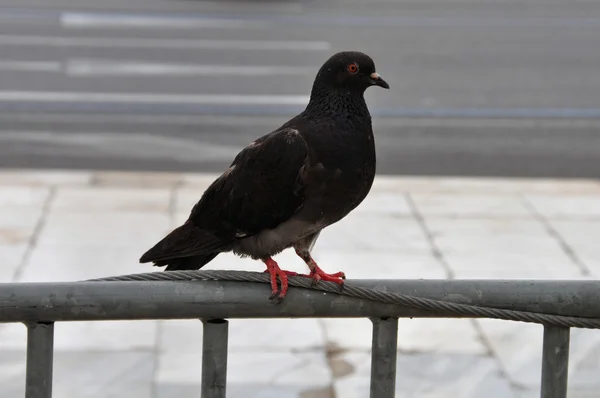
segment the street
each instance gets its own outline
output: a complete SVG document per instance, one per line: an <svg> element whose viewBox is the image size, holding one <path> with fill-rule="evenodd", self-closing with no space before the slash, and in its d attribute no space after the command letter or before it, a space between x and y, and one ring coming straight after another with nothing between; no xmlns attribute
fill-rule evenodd
<svg viewBox="0 0 600 398"><path fill-rule="evenodd" d="M351 49L366 52L374 58L380 74L391 84L391 90L369 89L366 96L373 117L380 174L598 178L600 174L600 92L598 39L600 34L600 3L585 1L412 1L368 0L224 2L136 0L126 1L0 0L0 167L57 168L220 172L243 146L273 129L304 108L318 67L334 52Z"/></svg>

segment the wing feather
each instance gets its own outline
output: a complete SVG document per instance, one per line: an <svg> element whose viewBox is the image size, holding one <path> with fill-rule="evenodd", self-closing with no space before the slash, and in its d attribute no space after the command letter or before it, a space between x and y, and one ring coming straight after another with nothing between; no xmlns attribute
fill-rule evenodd
<svg viewBox="0 0 600 398"><path fill-rule="evenodd" d="M261 137L238 154L227 171L210 186L191 212L190 220L193 224L203 227L216 229L221 234L232 236L250 235L272 228L289 219L303 203L304 195L304 177L303 173L308 162L308 147L301 135L295 129L284 129Z"/></svg>
<svg viewBox="0 0 600 398"><path fill-rule="evenodd" d="M296 129L283 129L263 136L245 148L239 153L225 172L210 185L193 208L187 222L173 231L141 257L140 262L157 261L200 255L225 249L237 239L255 234L263 230L273 228L292 217L303 203L309 152L306 142Z"/></svg>

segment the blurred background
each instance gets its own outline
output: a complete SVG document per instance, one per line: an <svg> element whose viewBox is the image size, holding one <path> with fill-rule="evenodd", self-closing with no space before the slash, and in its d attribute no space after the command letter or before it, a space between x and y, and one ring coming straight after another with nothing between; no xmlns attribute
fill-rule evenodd
<svg viewBox="0 0 600 398"><path fill-rule="evenodd" d="M495 278L596 279L600 273L600 48L600 1L591 0L0 0L0 282L71 281L120 274L159 271L138 261L140 255L185 219L206 187L243 147L304 109L316 71L331 54L347 49L369 53L392 90L370 88L365 96L373 117L378 160L378 178L368 198L350 216L324 231L312 254L326 272L344 271L349 278ZM228 396L232 398L365 398L369 387L371 327L367 319L233 320L230 325ZM56 325L54 389L58 398L199 397L202 330L200 321L164 321L60 323ZM489 320L402 319L399 326L397 398L539 398L542 327L534 325ZM600 389L600 332L572 329L568 398L596 398ZM0 324L0 398L24 396L25 328L19 324ZM263 271L263 264L222 254L205 268ZM306 273L306 266L292 253L275 257L284 268Z"/></svg>
<svg viewBox="0 0 600 398"><path fill-rule="evenodd" d="M368 103L374 116L380 173L419 175L464 175L550 177L598 177L600 146L598 130L600 88L598 43L600 28L600 3L589 0L273 0L257 1L141 0L0 0L0 166L154 170L221 171L242 146L271 130L304 108L316 70L334 52L351 49L366 52L374 58L379 71L393 87L391 91L368 89Z"/></svg>

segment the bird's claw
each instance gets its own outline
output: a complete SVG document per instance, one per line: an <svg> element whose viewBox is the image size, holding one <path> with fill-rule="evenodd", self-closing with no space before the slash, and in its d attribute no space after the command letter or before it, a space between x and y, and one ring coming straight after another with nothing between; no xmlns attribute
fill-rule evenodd
<svg viewBox="0 0 600 398"><path fill-rule="evenodd" d="M276 292L272 292L272 293L269 297L269 301L273 302L274 304L278 304L282 302L283 300L283 296L282 298L278 291L274 291Z"/></svg>
<svg viewBox="0 0 600 398"><path fill-rule="evenodd" d="M332 274L328 274L323 271L316 265L315 268L311 270L310 274L305 274L300 276L312 278L311 287L317 285L320 281L324 281L336 283L340 286L340 291L343 290L344 284L344 280L347 278L343 272L339 272Z"/></svg>
<svg viewBox="0 0 600 398"><path fill-rule="evenodd" d="M309 274L300 274L290 271L281 270L276 262L272 258L265 261L267 268L264 272L269 273L272 292L269 298L269 300L277 304L283 301L287 293L288 287L288 276L300 276L307 277L312 279L311 284L313 287L321 281L331 282L335 283L340 287L340 291L342 291L344 287L344 280L347 278L343 272L339 272L331 274L326 273L315 264L312 268ZM280 290L277 282L278 278L282 288Z"/></svg>
<svg viewBox="0 0 600 398"><path fill-rule="evenodd" d="M268 299L276 304L280 303L285 297L287 293L288 289L288 276L297 276L297 272L281 270L278 265L274 260L270 259L265 262L267 268L266 272L270 273L270 281L272 292L271 296ZM277 282L278 278L281 285L281 289L279 289Z"/></svg>

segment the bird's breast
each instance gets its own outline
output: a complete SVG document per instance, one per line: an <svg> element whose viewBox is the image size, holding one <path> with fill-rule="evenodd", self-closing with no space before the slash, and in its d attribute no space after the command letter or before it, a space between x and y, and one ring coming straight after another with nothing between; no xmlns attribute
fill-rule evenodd
<svg viewBox="0 0 600 398"><path fill-rule="evenodd" d="M316 200L314 204L316 212L331 220L339 220L360 204L365 198L369 192L373 183L376 169L375 149L372 136L370 140L364 136L356 136L352 137L338 137L338 141L328 149L316 154L316 159L323 164L325 171L324 178L319 181L318 188L314 192Z"/></svg>

